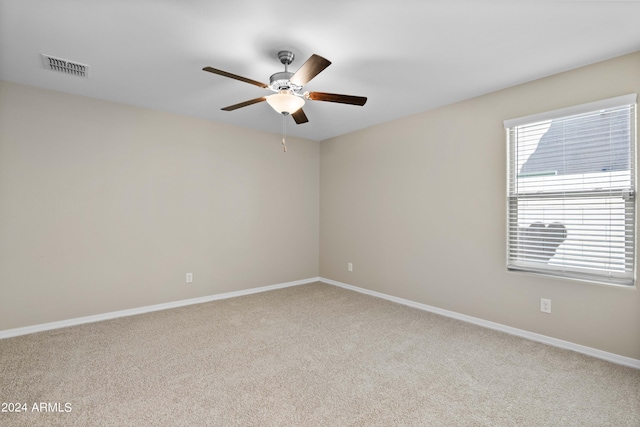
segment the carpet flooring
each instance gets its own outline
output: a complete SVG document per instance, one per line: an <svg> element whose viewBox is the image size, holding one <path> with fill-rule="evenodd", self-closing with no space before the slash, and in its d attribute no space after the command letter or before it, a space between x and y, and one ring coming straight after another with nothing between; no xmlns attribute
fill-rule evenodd
<svg viewBox="0 0 640 427"><path fill-rule="evenodd" d="M267 292L0 340L0 399L8 412L0 412L0 426L455 426L640 426L640 371L455 320L322 283L314 283ZM17 404L26 411L15 412Z"/></svg>

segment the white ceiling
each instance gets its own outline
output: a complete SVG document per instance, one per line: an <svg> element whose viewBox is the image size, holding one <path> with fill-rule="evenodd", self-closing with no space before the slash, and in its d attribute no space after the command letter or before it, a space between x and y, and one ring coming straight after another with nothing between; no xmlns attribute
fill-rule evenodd
<svg viewBox="0 0 640 427"><path fill-rule="evenodd" d="M282 131L282 120L265 102L230 112L220 111L222 107L269 94L268 90L202 71L206 65L267 83L271 74L284 70L277 58L278 50L291 50L297 55L290 71L295 71L313 52L333 62L304 89L369 97L365 107L310 101L303 107L310 122L298 126L289 118L287 133L317 141L581 66L640 50L640 1L539 1L317 0L0 0L0 79L35 86L278 133ZM90 65L88 80L43 69L41 53Z"/></svg>

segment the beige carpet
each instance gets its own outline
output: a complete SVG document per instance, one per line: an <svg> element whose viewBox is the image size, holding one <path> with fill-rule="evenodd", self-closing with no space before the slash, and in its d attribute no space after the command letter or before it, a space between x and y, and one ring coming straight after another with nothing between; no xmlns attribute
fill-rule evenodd
<svg viewBox="0 0 640 427"><path fill-rule="evenodd" d="M324 284L316 283L236 298L0 340L0 401L27 403L27 413L0 413L0 425L129 426L609 426L640 426L640 371L530 341ZM55 413L34 411L42 402Z"/></svg>

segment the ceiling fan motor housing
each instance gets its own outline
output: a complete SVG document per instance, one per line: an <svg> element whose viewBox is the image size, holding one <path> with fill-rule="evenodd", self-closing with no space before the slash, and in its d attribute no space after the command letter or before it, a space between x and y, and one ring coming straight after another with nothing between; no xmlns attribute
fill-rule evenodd
<svg viewBox="0 0 640 427"><path fill-rule="evenodd" d="M284 90L290 90L294 92L299 92L302 88L302 86L291 83L290 80L294 73L286 71L280 72L274 74L270 77L270 81L269 88L274 91L278 92Z"/></svg>

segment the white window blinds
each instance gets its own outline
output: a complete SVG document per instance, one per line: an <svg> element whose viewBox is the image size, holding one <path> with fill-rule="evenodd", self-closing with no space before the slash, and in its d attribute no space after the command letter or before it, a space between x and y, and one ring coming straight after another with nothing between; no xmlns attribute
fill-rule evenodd
<svg viewBox="0 0 640 427"><path fill-rule="evenodd" d="M507 267L510 269L620 285L634 285L635 235L635 181L636 95L633 94L546 113L505 121L508 143L508 234Z"/></svg>

